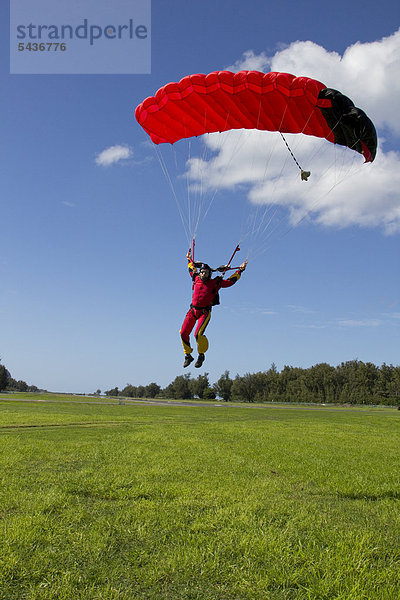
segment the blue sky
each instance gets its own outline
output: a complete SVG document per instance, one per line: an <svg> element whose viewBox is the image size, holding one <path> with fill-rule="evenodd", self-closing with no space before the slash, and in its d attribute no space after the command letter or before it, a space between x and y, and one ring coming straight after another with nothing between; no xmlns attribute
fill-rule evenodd
<svg viewBox="0 0 400 600"><path fill-rule="evenodd" d="M400 226L400 123L398 116L400 77L400 10L397 2L352 2L281 2L222 0L197 2L152 0L151 75L9 75L9 15L6 1L1 4L1 119L0 357L15 378L54 391L84 392L157 382L164 387L182 372L183 355L178 332L190 301L191 283L186 270L187 239L174 198L147 137L134 118L135 107L165 83L178 80L188 74L242 68L285 71L314 77L350 96L375 121L380 142L377 160L365 166L359 156L332 194L309 189L318 182L319 158L306 144L298 149L313 174L306 188L292 188L288 178L272 199L269 179L260 182L257 160L264 147L254 138L250 164L240 152L233 166L217 142L209 141L226 170L215 184L216 162L208 158L205 185L212 180L219 190L211 209L197 233L197 257L216 266L228 260L253 209L251 202L276 202L280 228L269 237L244 245L239 259L250 257L249 267L237 285L221 292L221 306L215 308L208 332L210 348L203 368L214 382L226 369L233 375L287 365L307 367L322 361L335 365L351 359L399 364L400 301L399 268ZM168 167L177 194L187 194L180 175L188 171L185 151L177 147L178 167ZM168 164L175 159L175 150L165 146L159 149ZM236 139L228 139L225 148L233 147Z"/></svg>

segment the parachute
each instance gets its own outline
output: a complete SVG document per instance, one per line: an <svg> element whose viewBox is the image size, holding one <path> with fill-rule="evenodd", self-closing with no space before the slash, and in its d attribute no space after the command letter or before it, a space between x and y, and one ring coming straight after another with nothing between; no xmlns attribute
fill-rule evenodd
<svg viewBox="0 0 400 600"><path fill-rule="evenodd" d="M306 77L296 77L288 73L248 71L234 73L227 71L217 71L207 75L201 74L188 75L176 83L172 82L160 88L154 97L147 98L136 108L135 115L137 120L155 144L168 143L172 144L179 140L212 132L221 132L233 129L253 129L302 134L323 138L333 143L349 147L363 155L366 162L372 162L376 156L377 138L375 127L369 117L347 97L340 92L326 87L322 82Z"/></svg>
<svg viewBox="0 0 400 600"><path fill-rule="evenodd" d="M144 99L136 108L135 115L137 122L150 137L161 166L176 202L188 243L196 238L200 223L217 211L210 212L218 190L233 189L236 183L250 179L239 180L235 175L242 173L235 157L242 156L250 171L260 177L253 191L264 196L260 201L253 197L244 207L235 224L241 230L233 232L231 227L226 228L240 245L245 241L247 258L262 254L267 250L273 237L282 237L317 207L321 200L357 168L358 154L362 155L366 162L373 162L377 149L377 136L375 128L368 116L345 95L312 78L277 72L242 71L235 73L227 71L218 71L207 74L193 74L162 86L154 96ZM282 138L290 154L301 171L301 179L306 182L311 172L303 170L283 134L290 135L293 145L312 148L312 165L319 164L318 172L311 186L299 190L292 182L291 171L287 169L277 142ZM178 170L175 178L171 174L183 160L186 171ZM186 180L187 189L178 194L176 188ZM299 199L305 196L307 200L300 209ZM160 149L170 145L170 152L162 153ZM287 184L286 173L290 173L290 190ZM186 147L186 156L178 156ZM220 153L221 161L216 160L216 153ZM206 161L206 152L211 153ZM235 201L230 206L236 208Z"/></svg>

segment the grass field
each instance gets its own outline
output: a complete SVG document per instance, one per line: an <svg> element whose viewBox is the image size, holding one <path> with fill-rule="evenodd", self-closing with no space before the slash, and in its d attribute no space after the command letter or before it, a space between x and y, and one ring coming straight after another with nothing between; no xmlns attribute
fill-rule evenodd
<svg viewBox="0 0 400 600"><path fill-rule="evenodd" d="M400 413L394 409L364 410L256 407L226 405L199 407L94 404L77 397L77 402L49 401L38 402L0 401L0 600L317 600L398 600L400 596Z"/></svg>

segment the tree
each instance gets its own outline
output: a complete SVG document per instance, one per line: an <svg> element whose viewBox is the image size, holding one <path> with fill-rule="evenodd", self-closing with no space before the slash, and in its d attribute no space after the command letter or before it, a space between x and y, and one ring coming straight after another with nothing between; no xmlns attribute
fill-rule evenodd
<svg viewBox="0 0 400 600"><path fill-rule="evenodd" d="M144 393L144 397L147 398L154 398L160 393L161 389L161 387L156 383L153 382L145 386Z"/></svg>
<svg viewBox="0 0 400 600"><path fill-rule="evenodd" d="M106 396L115 397L119 395L119 391L118 387L116 387L104 392Z"/></svg>
<svg viewBox="0 0 400 600"><path fill-rule="evenodd" d="M358 360L352 360L341 364L337 369L341 382L341 388L340 401L344 402L348 402L352 404L369 402L376 388L376 384L379 379L376 366L371 363L364 363Z"/></svg>
<svg viewBox="0 0 400 600"><path fill-rule="evenodd" d="M280 375L276 367L275 363L272 363L270 368L265 374L265 380L266 390L264 394L266 400L273 402L281 400L282 393L280 379Z"/></svg>
<svg viewBox="0 0 400 600"><path fill-rule="evenodd" d="M29 390L29 386L28 385L25 381L21 380L20 380L16 382L16 390L20 392L26 392Z"/></svg>
<svg viewBox="0 0 400 600"><path fill-rule="evenodd" d="M196 379L190 379L190 388L193 395L201 399L205 397L204 396L205 390L209 388L209 380L208 373L204 373L203 375L199 375Z"/></svg>
<svg viewBox="0 0 400 600"><path fill-rule="evenodd" d="M229 371L227 369L214 385L213 387L217 396L221 398L226 402L230 401L231 397L231 390L233 382L229 375Z"/></svg>
<svg viewBox="0 0 400 600"><path fill-rule="evenodd" d="M137 397L137 388L134 386L130 384L127 384L123 390L121 391L121 395L127 397L133 397L131 398Z"/></svg>
<svg viewBox="0 0 400 600"><path fill-rule="evenodd" d="M214 390L212 387L208 387L204 390L203 395L203 399L206 400L212 400L216 398L216 395Z"/></svg>
<svg viewBox="0 0 400 600"><path fill-rule="evenodd" d="M165 389L165 394L167 397L171 397L175 399L191 399L193 396L190 387L190 373L185 375L181 375L176 377L174 381Z"/></svg>
<svg viewBox="0 0 400 600"><path fill-rule="evenodd" d="M263 397L265 386L265 374L261 373L252 374L247 373L243 376L237 375L232 385L231 392L232 400L240 402L250 402L263 401L264 397Z"/></svg>
<svg viewBox="0 0 400 600"><path fill-rule="evenodd" d="M286 402L300 402L306 400L306 395L304 392L304 369L285 365L280 375L280 383L282 387L282 400Z"/></svg>
<svg viewBox="0 0 400 600"><path fill-rule="evenodd" d="M307 391L306 394L309 400L322 403L333 402L337 399L337 380L335 368L325 363L320 363L306 370L304 377L304 383Z"/></svg>
<svg viewBox="0 0 400 600"><path fill-rule="evenodd" d="M145 387L142 385L138 385L136 389L136 395L139 399L140 398L144 397L145 393Z"/></svg>
<svg viewBox="0 0 400 600"><path fill-rule="evenodd" d="M9 373L5 366L1 365L0 366L0 391L5 390L7 386L9 379L10 374Z"/></svg>

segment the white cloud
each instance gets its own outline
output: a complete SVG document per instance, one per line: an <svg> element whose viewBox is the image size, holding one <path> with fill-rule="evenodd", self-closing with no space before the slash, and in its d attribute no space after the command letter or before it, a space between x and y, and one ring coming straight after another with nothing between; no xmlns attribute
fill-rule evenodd
<svg viewBox="0 0 400 600"><path fill-rule="evenodd" d="M381 325L385 322L379 319L366 319L362 320L348 319L341 319L343 320L338 320L338 324L341 326L346 327L376 327Z"/></svg>
<svg viewBox="0 0 400 600"><path fill-rule="evenodd" d="M210 134L202 138L211 158L191 158L187 164L187 173L193 188L226 189L240 189L260 211L272 206L272 212L265 212L263 226L267 226L274 209L284 207L288 214L291 227L306 218L324 226L345 227L353 225L364 227L379 227L387 234L400 233L400 152L395 150L385 151L385 140L381 139L376 159L372 164L363 164L363 157L352 151L309 136L285 136L302 168L312 171L308 182L301 181L298 170L279 135L267 132L235 130L222 134ZM251 50L244 53L242 59L231 66L229 70L251 69L281 71L313 77L349 96L373 120L378 130L383 129L387 138L394 138L400 134L400 120L398 116L398 99L400 95L400 30L390 36L371 43L357 43L347 49L342 56L309 41L297 42L269 57L264 53L257 55Z"/></svg>
<svg viewBox="0 0 400 600"><path fill-rule="evenodd" d="M294 305L288 305L288 308L292 310L293 312L305 314L311 314L315 312L314 310L306 307Z"/></svg>
<svg viewBox="0 0 400 600"><path fill-rule="evenodd" d="M266 65L269 65L270 60L265 53L255 54L253 50L248 50L243 53L242 58L237 61L232 65L225 68L229 71L236 72L242 70L252 70L265 71Z"/></svg>
<svg viewBox="0 0 400 600"><path fill-rule="evenodd" d="M129 159L132 155L132 150L126 145L115 145L105 149L96 156L95 161L98 166L109 166L118 162L123 161Z"/></svg>
<svg viewBox="0 0 400 600"><path fill-rule="evenodd" d="M336 52L330 52L312 41L296 41L270 58L264 52L257 56L251 51L244 52L242 59L232 65L232 70L237 71L244 69L256 69L255 65L259 65L258 71L281 71L311 77L319 80L329 87L335 88L347 95L370 116L378 127L387 125L400 134L400 121L398 117L398 100L400 92L400 29L393 34L378 41L363 43L358 42L346 49L342 56Z"/></svg>

